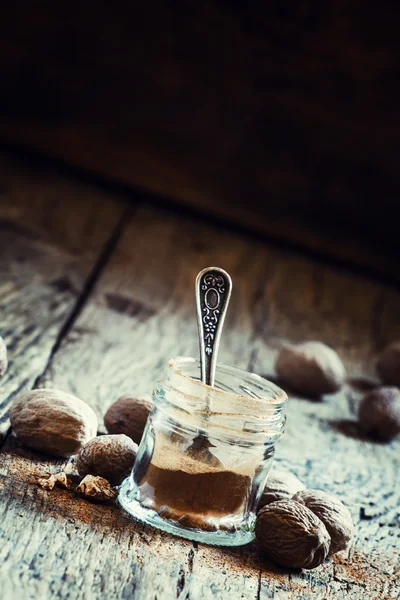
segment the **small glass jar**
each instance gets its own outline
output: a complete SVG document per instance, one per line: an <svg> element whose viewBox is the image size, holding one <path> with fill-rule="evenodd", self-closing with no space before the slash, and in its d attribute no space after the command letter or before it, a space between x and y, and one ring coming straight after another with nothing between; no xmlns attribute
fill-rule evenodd
<svg viewBox="0 0 400 600"><path fill-rule="evenodd" d="M200 382L200 363L194 359L181 357L170 360L166 377L159 382L153 393L154 406L145 428L132 473L122 484L119 495L120 504L132 515L139 520L179 536L210 544L233 546L245 544L253 540L257 505L267 479L276 443L283 433L287 396L279 387L257 375L223 364L217 365L214 388Z"/></svg>

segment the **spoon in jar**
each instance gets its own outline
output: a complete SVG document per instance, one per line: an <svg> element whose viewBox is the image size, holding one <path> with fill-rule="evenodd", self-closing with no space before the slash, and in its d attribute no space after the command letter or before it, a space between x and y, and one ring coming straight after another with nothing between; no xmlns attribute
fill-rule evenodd
<svg viewBox="0 0 400 600"><path fill-rule="evenodd" d="M212 387L214 386L218 352L220 339L225 318L232 290L232 280L228 273L222 269L217 267L208 267L200 272L197 276L195 288L200 349L201 379L203 383Z"/></svg>
<svg viewBox="0 0 400 600"><path fill-rule="evenodd" d="M200 272L196 279L195 287L198 327L200 351L201 380L204 384L213 387L215 382L215 376L220 338L232 290L232 281L228 273L219 267L208 267ZM221 462L208 450L213 446L209 439L202 433L195 437L188 451L192 455L215 466L221 466ZM211 411L211 402L208 398L207 410Z"/></svg>

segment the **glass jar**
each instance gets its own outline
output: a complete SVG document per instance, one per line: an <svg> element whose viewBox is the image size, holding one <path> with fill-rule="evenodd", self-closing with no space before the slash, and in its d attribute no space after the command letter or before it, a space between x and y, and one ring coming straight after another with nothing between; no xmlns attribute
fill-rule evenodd
<svg viewBox="0 0 400 600"><path fill-rule="evenodd" d="M139 520L179 536L210 544L235 546L248 543L253 539L257 505L267 479L276 443L283 433L287 396L279 387L257 375L223 364L217 365L214 388L200 382L200 363L192 358L179 357L170 360L165 378L159 382L153 393L154 406L145 428L132 473L122 484L119 495L120 504L132 515Z"/></svg>

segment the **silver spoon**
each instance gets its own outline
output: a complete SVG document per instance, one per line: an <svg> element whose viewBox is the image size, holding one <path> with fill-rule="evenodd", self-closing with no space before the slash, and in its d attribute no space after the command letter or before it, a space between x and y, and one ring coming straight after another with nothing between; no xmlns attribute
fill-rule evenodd
<svg viewBox="0 0 400 600"><path fill-rule="evenodd" d="M196 278L195 289L200 350L201 380L205 385L214 386L218 352L220 338L232 288L232 282L228 273L219 267L208 267L200 272ZM221 467L222 463L210 450L213 446L207 436L203 433L199 433L193 440L191 446L187 449L188 454L215 467ZM208 413L211 409L211 399L207 396L207 405ZM208 421L208 415L204 419Z"/></svg>
<svg viewBox="0 0 400 600"><path fill-rule="evenodd" d="M218 352L220 339L225 318L232 290L232 280L228 273L219 267L209 267L204 269L197 275L195 287L199 336L200 348L201 378L202 382L210 386L214 386Z"/></svg>

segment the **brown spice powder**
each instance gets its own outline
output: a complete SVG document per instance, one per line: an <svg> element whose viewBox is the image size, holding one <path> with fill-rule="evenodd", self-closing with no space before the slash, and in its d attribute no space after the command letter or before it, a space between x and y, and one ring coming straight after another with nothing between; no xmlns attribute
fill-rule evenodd
<svg viewBox="0 0 400 600"><path fill-rule="evenodd" d="M175 520L188 527L198 527L204 529L217 529L216 525L212 523L213 519L220 519L224 517L240 515L246 504L251 483L251 478L249 474L240 473L213 466L192 456L183 454L175 450L168 444L156 444L155 451L146 474L140 483L142 501L151 505L162 517Z"/></svg>

